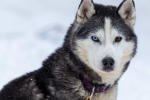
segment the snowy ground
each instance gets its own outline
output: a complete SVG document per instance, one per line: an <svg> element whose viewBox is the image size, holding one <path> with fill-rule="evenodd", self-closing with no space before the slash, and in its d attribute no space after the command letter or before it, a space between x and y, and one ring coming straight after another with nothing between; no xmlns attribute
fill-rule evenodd
<svg viewBox="0 0 150 100"><path fill-rule="evenodd" d="M0 89L7 83L11 80L27 72L37 69L41 66L42 61L57 48L60 47L67 29L72 22L74 18L80 0L22 0L0 0ZM132 62L128 70L122 78L120 82L118 96L118 100L150 100L150 85L149 87L150 81L150 59L148 58L150 55L149 51L150 51L149 39L150 37L149 29L150 23L150 11L148 11L150 7L149 5L150 1L146 0L135 0L137 11L137 22L135 28L135 30L139 38L138 52L135 58ZM121 0L95 0L95 2L106 4L112 4L118 6Z"/></svg>

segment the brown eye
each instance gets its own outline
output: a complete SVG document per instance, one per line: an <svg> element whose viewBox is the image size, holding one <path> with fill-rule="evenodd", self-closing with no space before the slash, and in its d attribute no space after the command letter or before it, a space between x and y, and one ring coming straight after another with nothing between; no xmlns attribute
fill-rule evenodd
<svg viewBox="0 0 150 100"><path fill-rule="evenodd" d="M118 43L121 42L122 38L123 37L117 36L119 37L116 37L114 42Z"/></svg>

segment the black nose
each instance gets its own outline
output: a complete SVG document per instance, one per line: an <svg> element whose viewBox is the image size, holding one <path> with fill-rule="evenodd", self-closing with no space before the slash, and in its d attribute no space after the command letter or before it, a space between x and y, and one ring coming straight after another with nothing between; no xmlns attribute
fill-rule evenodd
<svg viewBox="0 0 150 100"><path fill-rule="evenodd" d="M103 65L103 69L107 71L109 71L113 70L113 66L115 62L113 59L114 58L108 57L104 58L102 61Z"/></svg>

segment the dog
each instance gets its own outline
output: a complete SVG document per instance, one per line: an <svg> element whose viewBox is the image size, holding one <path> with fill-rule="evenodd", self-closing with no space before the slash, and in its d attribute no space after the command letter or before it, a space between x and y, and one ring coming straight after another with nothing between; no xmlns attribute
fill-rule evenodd
<svg viewBox="0 0 150 100"><path fill-rule="evenodd" d="M91 0L82 0L79 6L75 19L73 23L70 27L65 38L62 46L58 49L44 61L41 68L14 80L7 85L1 90L0 95L0 100L116 100L117 94L118 83L120 78L127 69L132 58L135 56L137 47L137 37L133 30L136 18L135 11L135 5L133 0L125 0L121 3L119 7L111 6L107 6L96 4Z"/></svg>

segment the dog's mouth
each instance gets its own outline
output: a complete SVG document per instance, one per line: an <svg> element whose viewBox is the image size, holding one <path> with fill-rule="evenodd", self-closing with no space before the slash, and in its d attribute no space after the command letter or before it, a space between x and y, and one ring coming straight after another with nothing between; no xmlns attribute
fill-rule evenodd
<svg viewBox="0 0 150 100"><path fill-rule="evenodd" d="M103 70L105 72L110 72L114 71L114 68L112 67L103 67L102 71Z"/></svg>
<svg viewBox="0 0 150 100"><path fill-rule="evenodd" d="M99 71L103 73L111 73L117 70L115 67L102 67L98 69L100 70Z"/></svg>

